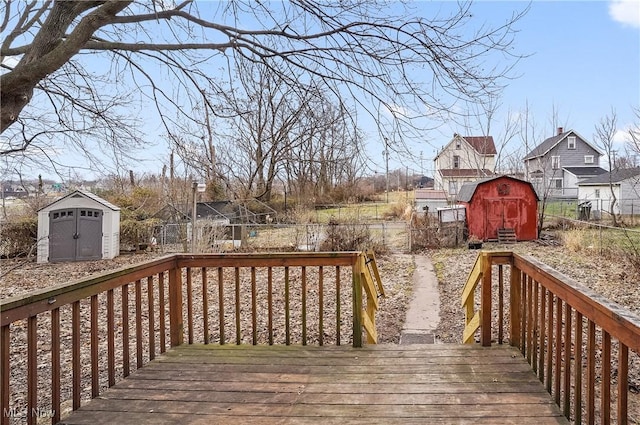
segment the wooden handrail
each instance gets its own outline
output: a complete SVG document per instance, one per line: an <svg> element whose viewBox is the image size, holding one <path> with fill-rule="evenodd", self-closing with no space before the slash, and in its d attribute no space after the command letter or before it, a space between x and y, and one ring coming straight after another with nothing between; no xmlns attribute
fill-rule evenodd
<svg viewBox="0 0 640 425"><path fill-rule="evenodd" d="M465 342L472 342L476 331L480 328L480 344L491 345L495 320L490 319L492 308L498 307L498 341L502 344L503 301L509 308L508 338L511 345L518 347L567 418L580 424L585 414L587 423L593 423L598 413L604 424L614 419L623 424L628 422L628 398L629 350L640 355L640 317L532 257L509 252L484 251L479 254L463 290L462 301L466 317L473 313L473 320L468 320L463 336ZM510 277L508 288L503 288L503 265L508 265ZM479 281L481 291L479 315L475 311L475 294ZM499 291L498 306L493 305L492 290L496 285ZM498 280L493 273L493 266L498 266ZM617 379L617 389L614 393L611 388ZM612 367L616 367L618 373L612 377ZM596 344L601 347L601 356L596 348ZM600 370L600 377L596 378L596 370ZM633 356L632 361L638 361L638 356ZM586 364L581 360L586 356ZM582 392L586 388L586 398ZM600 391L595 390L600 384Z"/></svg>
<svg viewBox="0 0 640 425"><path fill-rule="evenodd" d="M375 320L375 314L379 307L378 297L385 296L384 290L377 267L373 251L365 251L359 255L354 271L354 330L362 327L365 329L368 343L373 344L377 343L378 338ZM363 295L366 295L366 306L363 310ZM361 340L356 344L354 338L354 346L362 346ZM354 331L354 337L357 335L361 337L361 333Z"/></svg>
<svg viewBox="0 0 640 425"><path fill-rule="evenodd" d="M130 374L132 365L139 368L170 347L197 340L206 344L216 338L222 345L230 340L228 330L235 331L235 343L242 343L241 314L251 315L251 343L258 343L258 320L264 320L269 333L264 342L271 344L277 343L276 334L285 335L287 344L293 343L293 329L301 327L299 343L306 344L313 338L320 346L326 342L326 316L332 315L335 320L335 343L340 345L345 315L341 305L345 296L351 295L353 310L352 343L356 348L363 345L362 333L366 331L368 343L376 343L375 314L378 307L378 293L383 291L373 252L323 252L319 253L185 254L170 255L144 263L0 301L0 425L8 424L11 416L26 417L27 423L36 423L42 414L50 415L53 424L61 420L62 394L71 393L73 410L80 408L83 397L97 397L103 388ZM21 345L26 345L25 406L12 405L12 379L21 374L9 373L16 363L11 360ZM40 346L43 340L51 343L51 386L43 387L38 375L38 364L42 363ZM332 300L325 299L324 286L334 284L336 297ZM208 321L213 309L218 309L217 337L211 336L216 323ZM344 287L343 272L351 269L352 284ZM308 288L311 268L317 280L313 292ZM61 373L63 360L70 360L71 374ZM90 375L90 392L85 395L83 378ZM71 329L70 338L61 338L62 329ZM283 311L285 322L281 329L276 323ZM276 279L275 269L282 269L283 280ZM300 307L294 307L293 296L300 296ZM235 302L227 306L224 295L230 295ZM260 307L268 312L267 317L258 315ZM101 347L106 351L106 359L100 359ZM252 306L249 310L243 307L244 300ZM276 305L280 299L284 304L280 310ZM41 326L48 321L51 327Z"/></svg>

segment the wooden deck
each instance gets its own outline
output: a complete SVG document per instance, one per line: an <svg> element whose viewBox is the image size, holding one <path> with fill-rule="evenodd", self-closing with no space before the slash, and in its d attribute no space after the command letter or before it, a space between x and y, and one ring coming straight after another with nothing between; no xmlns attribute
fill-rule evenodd
<svg viewBox="0 0 640 425"><path fill-rule="evenodd" d="M169 351L63 419L64 424L268 424L456 424L568 424L519 351L508 346L486 348L464 345L370 345L357 349L347 346L252 346L182 345Z"/></svg>

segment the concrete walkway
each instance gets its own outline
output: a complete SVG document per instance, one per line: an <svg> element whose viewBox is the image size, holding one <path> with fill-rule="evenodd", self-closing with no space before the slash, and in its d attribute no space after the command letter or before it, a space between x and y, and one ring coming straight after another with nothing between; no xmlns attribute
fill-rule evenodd
<svg viewBox="0 0 640 425"><path fill-rule="evenodd" d="M435 331L439 322L439 315L440 303L437 278L430 258L425 255L413 255L416 268L413 275L413 291L407 312L404 326L401 333L400 344L431 344L435 343Z"/></svg>

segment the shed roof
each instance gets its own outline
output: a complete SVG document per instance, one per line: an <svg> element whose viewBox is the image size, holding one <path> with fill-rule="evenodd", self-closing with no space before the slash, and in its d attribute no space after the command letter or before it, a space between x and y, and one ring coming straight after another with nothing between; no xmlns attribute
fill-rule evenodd
<svg viewBox="0 0 640 425"><path fill-rule="evenodd" d="M429 199L433 200L436 199L447 200L447 195L444 190L424 189L415 189L415 196L416 200L420 200Z"/></svg>
<svg viewBox="0 0 640 425"><path fill-rule="evenodd" d="M67 199L75 197L84 197L92 200L113 211L118 211L121 209L116 206L102 198L90 192L82 190L75 190L60 198L46 206L40 209L39 211L50 208L56 204L60 203Z"/></svg>
<svg viewBox="0 0 640 425"><path fill-rule="evenodd" d="M532 191L538 200L538 196L534 188L529 181L521 180L510 176L502 175L498 175L463 184L458 193L457 197L457 201L462 202L470 202L476 190L479 185L499 179L507 179L526 184L526 185L530 186Z"/></svg>
<svg viewBox="0 0 640 425"><path fill-rule="evenodd" d="M587 185L599 185L613 183L619 183L625 180L637 177L640 179L640 167L636 167L634 168L623 169L615 170L610 172L606 172L595 177L593 177L578 183L578 186Z"/></svg>

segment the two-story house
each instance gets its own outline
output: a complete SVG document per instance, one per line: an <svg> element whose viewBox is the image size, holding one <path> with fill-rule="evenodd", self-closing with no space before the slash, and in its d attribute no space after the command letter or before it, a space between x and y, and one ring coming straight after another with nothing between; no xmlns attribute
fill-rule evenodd
<svg viewBox="0 0 640 425"><path fill-rule="evenodd" d="M597 147L572 130L566 131L560 126L556 135L548 138L530 152L524 159L526 177L533 185L540 197L546 196L572 198L578 198L578 183L585 179L594 177L606 172L600 165L600 158L602 154Z"/></svg>
<svg viewBox="0 0 640 425"><path fill-rule="evenodd" d="M492 136L462 136L454 133L453 139L441 149L435 158L434 190L443 190L452 198L456 196L462 184L494 175L496 148Z"/></svg>

